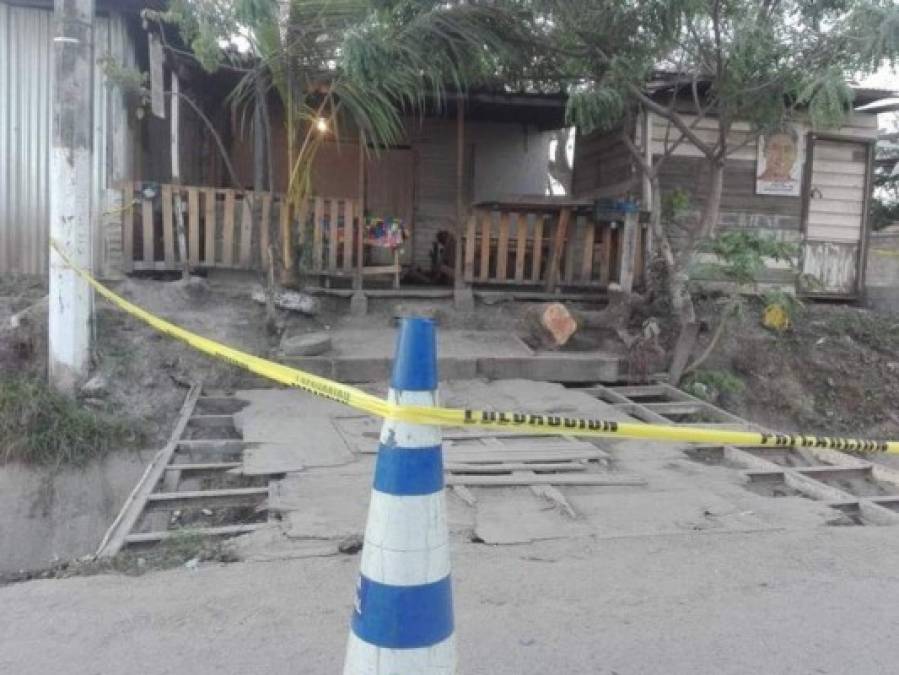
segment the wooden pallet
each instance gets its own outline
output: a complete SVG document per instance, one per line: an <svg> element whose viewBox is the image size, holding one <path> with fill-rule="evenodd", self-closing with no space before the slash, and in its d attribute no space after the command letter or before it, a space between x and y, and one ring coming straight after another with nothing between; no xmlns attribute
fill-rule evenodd
<svg viewBox="0 0 899 675"><path fill-rule="evenodd" d="M835 450L819 448L772 449L706 445L696 447L711 453L719 451L724 459L745 469L744 476L748 482L778 482L807 497L820 501L865 523L884 525L899 524L899 471ZM767 432L771 430L745 420L670 385L660 384L625 386L596 386L581 390L644 422L682 426L696 426ZM872 495L860 494L862 486L871 486L888 494Z"/></svg>
<svg viewBox="0 0 899 675"><path fill-rule="evenodd" d="M192 453L232 455L241 451L243 447L242 441L230 439L205 439L191 440L182 438L190 428L217 429L233 425L233 416L221 414L201 414L196 412L197 402L216 403L214 397L202 397L202 385L193 385L186 396L167 444L155 455L102 540L96 553L97 557L112 557L128 545L157 543L172 537L177 531L163 526L143 532L135 532L136 528L147 518L153 519L154 526L169 522L167 512L181 508L219 508L225 506L251 506L264 511L268 496L268 487L248 487L189 490L179 490L182 478L236 471L243 463L229 458L201 462L192 457ZM267 523L238 523L232 525L190 528L190 533L205 536L231 536L262 528ZM161 518L153 518L159 510L167 513Z"/></svg>

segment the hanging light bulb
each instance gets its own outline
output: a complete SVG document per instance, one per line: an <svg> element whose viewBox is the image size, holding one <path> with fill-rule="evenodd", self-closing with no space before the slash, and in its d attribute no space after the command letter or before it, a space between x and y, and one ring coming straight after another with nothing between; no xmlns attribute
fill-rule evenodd
<svg viewBox="0 0 899 675"><path fill-rule="evenodd" d="M316 121L316 128L321 134L327 133L329 127L327 119L322 117L318 117Z"/></svg>

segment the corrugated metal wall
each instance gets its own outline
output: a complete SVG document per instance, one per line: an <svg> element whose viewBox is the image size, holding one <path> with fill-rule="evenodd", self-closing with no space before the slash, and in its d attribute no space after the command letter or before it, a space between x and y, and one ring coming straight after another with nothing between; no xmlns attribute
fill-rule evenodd
<svg viewBox="0 0 899 675"><path fill-rule="evenodd" d="M47 269L48 225L48 169L51 113L49 104L50 78L51 12L0 4L0 274L41 274Z"/></svg>
<svg viewBox="0 0 899 675"><path fill-rule="evenodd" d="M13 6L0 2L0 275L45 274L47 270L49 226L48 164L51 133L51 88L52 12L48 10ZM94 154L93 189L95 270L107 267L116 236L101 227L102 213L107 201L107 182L126 178L130 170L130 135L120 131L127 128L127 115L120 95L109 90L98 63L94 78ZM95 51L97 59L110 54L125 64L133 64L133 50L121 19L98 17L95 22Z"/></svg>

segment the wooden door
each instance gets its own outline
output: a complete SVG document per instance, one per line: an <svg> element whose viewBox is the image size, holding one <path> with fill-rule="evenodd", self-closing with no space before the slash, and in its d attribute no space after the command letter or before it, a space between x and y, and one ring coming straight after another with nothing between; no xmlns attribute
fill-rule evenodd
<svg viewBox="0 0 899 675"><path fill-rule="evenodd" d="M866 141L809 135L805 170L801 264L800 291L807 295L850 298L859 296L863 284L862 268L865 252L869 187L872 146Z"/></svg>

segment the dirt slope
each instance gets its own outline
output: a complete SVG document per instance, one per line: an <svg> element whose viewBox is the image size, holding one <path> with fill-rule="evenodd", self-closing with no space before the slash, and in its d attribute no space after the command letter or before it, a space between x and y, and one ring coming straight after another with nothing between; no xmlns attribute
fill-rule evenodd
<svg viewBox="0 0 899 675"><path fill-rule="evenodd" d="M697 380L711 382L712 388L719 390L718 402L723 407L751 420L785 431L899 438L899 412L895 409L899 388L899 316L880 314L859 307L832 304L810 303L794 317L792 329L782 333L774 333L760 325L761 303L750 302L740 317L733 320L717 350L704 366ZM721 304L706 300L700 309L705 320L714 326ZM710 330L702 338L708 340Z"/></svg>

